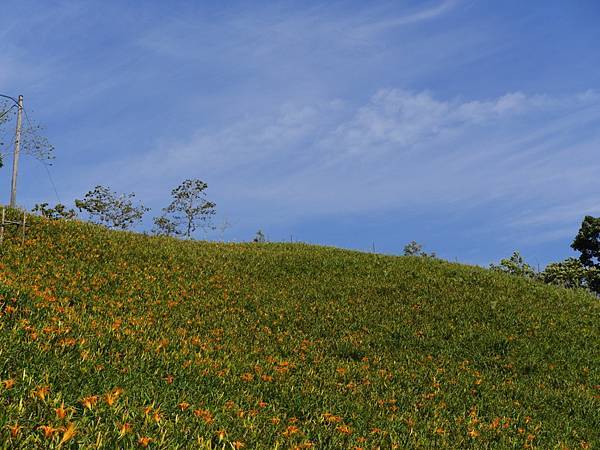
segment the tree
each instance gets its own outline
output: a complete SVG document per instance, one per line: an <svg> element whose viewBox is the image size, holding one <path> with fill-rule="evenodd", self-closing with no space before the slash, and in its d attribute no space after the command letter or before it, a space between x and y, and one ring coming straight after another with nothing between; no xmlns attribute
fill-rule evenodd
<svg viewBox="0 0 600 450"><path fill-rule="evenodd" d="M38 124L27 121L27 126L23 126L21 134L21 151L25 154L29 155L43 162L46 162L54 159L54 147L43 134L43 127ZM0 102L0 130L4 124L8 123L15 114L15 105L7 101ZM3 154L11 146L0 139L0 168L3 164ZM10 131L8 142L12 144L14 136L14 129Z"/></svg>
<svg viewBox="0 0 600 450"><path fill-rule="evenodd" d="M595 218L591 216L585 216L580 228L571 246L575 250L581 252L579 259L580 263L587 269L586 278L586 287L595 293L600 295L600 218Z"/></svg>
<svg viewBox="0 0 600 450"><path fill-rule="evenodd" d="M553 263L549 264L541 274L543 281L549 284L555 284L570 288L587 288L595 292L600 293L598 284L600 281L600 269L593 267L588 267L582 264L580 260L576 258L569 258L561 262Z"/></svg>
<svg viewBox="0 0 600 450"><path fill-rule="evenodd" d="M574 250L581 252L580 260L583 265L587 267L600 267L600 218L595 218L591 216L585 216L579 231L571 245Z"/></svg>
<svg viewBox="0 0 600 450"><path fill-rule="evenodd" d="M205 191L209 185L198 179L187 179L171 191L172 201L170 205L163 209L163 215L154 219L155 229L159 234L176 235L182 235L189 239L198 227L206 230L215 228L212 223L212 218L216 213L216 204L207 200Z"/></svg>
<svg viewBox="0 0 600 450"><path fill-rule="evenodd" d="M155 217L153 220L154 226L152 230L152 233L159 236L173 236L178 234L177 225L171 218L164 216Z"/></svg>
<svg viewBox="0 0 600 450"><path fill-rule="evenodd" d="M56 204L54 207L50 207L48 203L42 203L40 204L36 204L32 210L35 213L39 213L43 217L54 220L63 219L74 219L77 215L74 209L69 209L64 205L60 203Z"/></svg>
<svg viewBox="0 0 600 450"><path fill-rule="evenodd" d="M265 234L261 231L263 230L258 230L253 240L253 242L258 243L263 243L267 242Z"/></svg>
<svg viewBox="0 0 600 450"><path fill-rule="evenodd" d="M515 251L510 258L506 258L501 260L499 265L490 264L490 269L496 271L502 272L523 277L532 278L536 278L536 272L530 265L525 262L523 258L518 251Z"/></svg>
<svg viewBox="0 0 600 450"><path fill-rule="evenodd" d="M436 254L433 252L429 254L423 251L423 246L415 241L414 240L404 246L404 256L411 256L428 257L435 258Z"/></svg>
<svg viewBox="0 0 600 450"><path fill-rule="evenodd" d="M142 217L149 209L142 205L133 203L134 193L119 195L106 187L100 186L96 186L93 190L86 193L83 200L79 199L75 200L75 205L80 211L85 211L91 220L104 225L110 228L121 229L125 230L141 221Z"/></svg>
<svg viewBox="0 0 600 450"><path fill-rule="evenodd" d="M7 101L3 100L4 101L0 101L0 130L2 125L7 122L10 118L13 111L12 105L9 105ZM2 137L0 137L0 168L3 167L3 155L6 150L6 145L3 141Z"/></svg>

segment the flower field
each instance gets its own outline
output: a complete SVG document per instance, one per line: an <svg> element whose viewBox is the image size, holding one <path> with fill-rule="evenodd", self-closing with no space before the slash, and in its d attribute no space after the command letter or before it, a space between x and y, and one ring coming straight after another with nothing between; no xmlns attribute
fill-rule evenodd
<svg viewBox="0 0 600 450"><path fill-rule="evenodd" d="M382 256L299 244L234 244L189 242L107 230L87 223L33 219L24 243L17 232L9 230L0 251L0 448L193 448L216 449L265 448L592 448L600 446L600 302L590 295L544 285L477 268L427 258Z"/></svg>

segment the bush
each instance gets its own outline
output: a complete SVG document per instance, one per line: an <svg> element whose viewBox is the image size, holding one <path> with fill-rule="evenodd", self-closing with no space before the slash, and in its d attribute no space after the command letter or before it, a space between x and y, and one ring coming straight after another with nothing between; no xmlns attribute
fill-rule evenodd
<svg viewBox="0 0 600 450"><path fill-rule="evenodd" d="M502 259L498 265L490 264L490 269L496 271L507 273L513 275L529 278L536 278L537 276L535 270L530 265L525 262L523 258L518 251L515 251L510 258Z"/></svg>

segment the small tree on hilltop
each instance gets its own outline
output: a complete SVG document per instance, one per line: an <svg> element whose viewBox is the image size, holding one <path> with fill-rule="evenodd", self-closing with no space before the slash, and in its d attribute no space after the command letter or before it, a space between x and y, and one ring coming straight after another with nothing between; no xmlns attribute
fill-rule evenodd
<svg viewBox="0 0 600 450"><path fill-rule="evenodd" d="M84 199L75 199L75 205L80 211L85 211L91 220L95 222L106 226L112 228L125 230L140 222L143 216L149 209L142 205L133 203L134 193L119 195L106 187L101 186L97 186L92 190L85 194Z"/></svg>
<svg viewBox="0 0 600 450"><path fill-rule="evenodd" d="M267 241L265 234L261 231L263 230L258 230L253 240L254 243L266 243Z"/></svg>
<svg viewBox="0 0 600 450"><path fill-rule="evenodd" d="M154 219L155 228L154 230L156 234L170 235L182 235L189 239L199 226L204 231L215 228L212 223L212 218L216 213L216 204L207 200L205 191L208 187L206 183L198 179L187 179L179 186L171 191L173 200L169 206L163 209L163 215Z"/></svg>
<svg viewBox="0 0 600 450"><path fill-rule="evenodd" d="M544 283L560 285L569 288L587 288L593 291L595 286L600 280L600 269L593 267L587 267L583 265L579 259L573 258L569 258L561 262L551 263L547 265L545 269L541 274Z"/></svg>
<svg viewBox="0 0 600 450"><path fill-rule="evenodd" d="M436 254L433 252L429 254L423 251L423 246L415 241L414 240L404 246L403 252L404 256L411 256L428 257L435 258Z"/></svg>
<svg viewBox="0 0 600 450"><path fill-rule="evenodd" d="M590 267L595 266L600 267L600 218L595 218L591 216L586 216L581 225L580 229L571 246L575 250L581 252L580 260L584 266Z"/></svg>
<svg viewBox="0 0 600 450"><path fill-rule="evenodd" d="M519 276L523 277L532 278L536 277L536 273L534 269L530 265L525 262L523 258L518 251L515 251L510 258L506 258L501 260L499 265L490 264L490 269L497 271Z"/></svg>
<svg viewBox="0 0 600 450"><path fill-rule="evenodd" d="M170 218L163 215L164 216L155 217L153 220L154 226L152 230L152 233L159 236L173 236L179 234L177 228L177 224L172 220Z"/></svg>
<svg viewBox="0 0 600 450"><path fill-rule="evenodd" d="M50 207L48 203L42 203L40 204L36 204L32 210L32 212L37 213L43 217L54 220L63 219L74 219L77 215L74 209L69 209L64 205L60 203L56 204L54 207Z"/></svg>
<svg viewBox="0 0 600 450"><path fill-rule="evenodd" d="M591 216L585 216L580 228L571 246L575 250L581 252L579 260L584 267L589 269L587 279L587 287L595 293L600 294L600 262L600 218L595 218Z"/></svg>

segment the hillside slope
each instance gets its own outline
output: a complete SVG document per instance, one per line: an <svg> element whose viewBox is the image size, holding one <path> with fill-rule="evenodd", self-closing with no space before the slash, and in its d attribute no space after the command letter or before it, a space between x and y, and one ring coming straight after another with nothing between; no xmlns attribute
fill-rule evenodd
<svg viewBox="0 0 600 450"><path fill-rule="evenodd" d="M297 244L228 244L188 242L106 230L91 224L34 219L23 246L19 237L6 239L0 250L0 440L5 448L62 448L124 448L146 446L153 448L278 448L427 447L574 447L600 445L600 302L590 295L542 285L473 267L422 258L391 257Z"/></svg>

